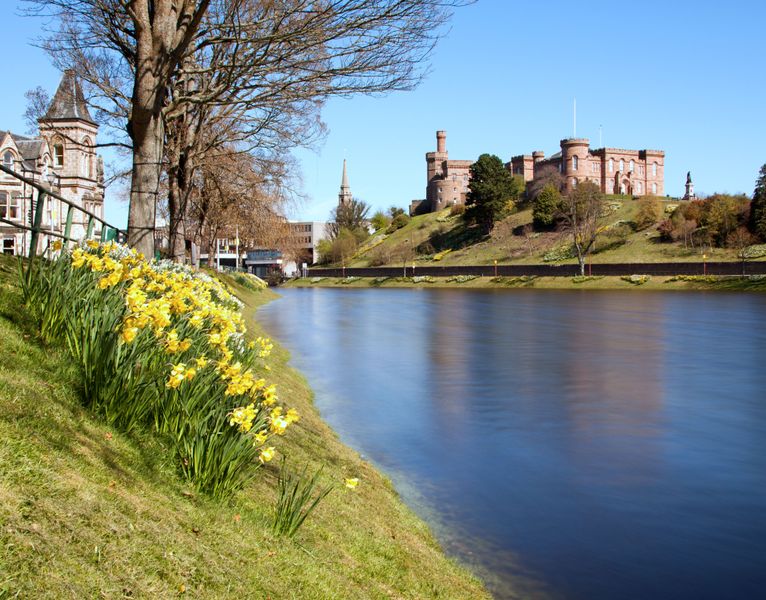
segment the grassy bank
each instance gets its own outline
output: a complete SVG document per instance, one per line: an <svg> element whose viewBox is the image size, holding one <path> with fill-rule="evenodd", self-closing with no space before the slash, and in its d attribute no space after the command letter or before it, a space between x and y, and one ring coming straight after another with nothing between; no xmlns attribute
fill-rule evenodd
<svg viewBox="0 0 766 600"><path fill-rule="evenodd" d="M623 277L612 276L596 277L467 277L434 277L414 278L410 277L374 278L307 278L295 279L285 283L285 287L393 288L463 288L472 289L493 288L498 289L521 288L544 289L593 289L670 290L702 290L757 291L766 292L766 277L757 276L749 277L719 276L669 276L639 277L635 276Z"/></svg>
<svg viewBox="0 0 766 600"><path fill-rule="evenodd" d="M389 234L379 233L361 245L355 253L344 262L346 267L387 266L400 268L404 263L425 266L490 265L495 261L499 264L577 264L576 258L569 251L572 244L571 233L564 231L534 231L532 225L532 208L526 207L498 221L489 236L478 229L465 226L462 217L450 214L450 209L414 217L403 227ZM638 201L625 197L612 196L608 200L609 212L599 220L603 231L596 243L590 260L594 263L629 263L702 262L703 253L709 262L740 260L737 249L686 245L682 242L663 242L656 225L640 229L636 224L639 208ZM662 208L677 205L677 201L662 203ZM663 212L660 221L669 215Z"/></svg>
<svg viewBox="0 0 766 600"><path fill-rule="evenodd" d="M253 483L226 504L194 492L179 475L166 443L160 438L140 431L126 436L104 424L81 408L79 374L62 349L42 346L21 305L15 262L0 257L0 337L3 341L0 372L0 598L309 598L488 598L480 583L444 556L425 525L402 504L389 481L338 440L313 408L311 392L302 376L287 366L288 353L277 346L270 359L271 379L302 417L279 444L290 464L315 470L323 465L321 484L335 487L292 540L273 536L270 528L276 491L277 460L263 467ZM251 336L263 333L253 316L256 307L274 297L269 291L256 292L231 283L246 305L244 313ZM360 483L354 491L342 486L346 477L359 477Z"/></svg>

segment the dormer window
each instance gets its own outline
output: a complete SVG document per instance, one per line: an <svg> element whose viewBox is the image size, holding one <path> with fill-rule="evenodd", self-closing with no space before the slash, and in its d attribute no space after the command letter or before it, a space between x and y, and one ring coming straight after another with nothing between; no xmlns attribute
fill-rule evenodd
<svg viewBox="0 0 766 600"><path fill-rule="evenodd" d="M54 163L54 167L64 167L64 147L62 143L58 143L53 145Z"/></svg>
<svg viewBox="0 0 766 600"><path fill-rule="evenodd" d="M3 165L10 170L14 170L14 157L12 151L6 151L3 155Z"/></svg>

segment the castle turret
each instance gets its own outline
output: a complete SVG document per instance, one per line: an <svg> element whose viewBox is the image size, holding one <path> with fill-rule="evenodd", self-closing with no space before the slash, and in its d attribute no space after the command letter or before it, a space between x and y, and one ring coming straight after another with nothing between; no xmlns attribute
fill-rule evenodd
<svg viewBox="0 0 766 600"><path fill-rule="evenodd" d="M343 163L343 167L342 180L338 197L339 198L338 202L339 206L342 206L350 204L352 200L352 195L348 179L347 170L346 160L344 159Z"/></svg>
<svg viewBox="0 0 766 600"><path fill-rule="evenodd" d="M585 179L586 169L586 163L588 162L589 148L589 140L586 138L569 138L560 141L561 153L561 158L563 166L562 172L565 177L565 188L567 191L577 186L577 182Z"/></svg>
<svg viewBox="0 0 766 600"><path fill-rule="evenodd" d="M442 130L436 131L437 143L437 153L446 153L446 131Z"/></svg>

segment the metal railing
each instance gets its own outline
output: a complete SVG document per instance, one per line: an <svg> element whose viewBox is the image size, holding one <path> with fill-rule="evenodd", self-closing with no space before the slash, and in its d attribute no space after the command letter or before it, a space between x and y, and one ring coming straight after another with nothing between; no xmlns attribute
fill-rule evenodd
<svg viewBox="0 0 766 600"><path fill-rule="evenodd" d="M16 208L21 212L20 219L15 220L0 216L0 222L31 233L29 252L29 259L34 258L37 254L37 249L41 234L61 239L67 242L78 242L84 239L90 239L94 237L94 230L97 223L101 225L99 238L102 242L114 240L123 243L127 240L127 233L110 224L102 218L37 181L20 174L0 163L0 172L11 176L37 191L37 198L35 203L34 193L30 194L29 216L25 215L20 206ZM68 206L63 233L50 228L43 227L43 218L46 201L53 198ZM87 219L75 225L85 228L85 236L73 237L72 232L75 212L84 214Z"/></svg>

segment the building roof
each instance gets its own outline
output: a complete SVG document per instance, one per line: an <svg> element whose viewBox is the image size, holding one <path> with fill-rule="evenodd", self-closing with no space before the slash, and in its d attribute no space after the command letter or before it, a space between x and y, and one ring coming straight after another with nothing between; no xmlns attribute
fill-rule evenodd
<svg viewBox="0 0 766 600"><path fill-rule="evenodd" d="M73 70L69 69L64 71L64 74L49 108L42 120L83 120L95 124L95 122L90 115L78 80Z"/></svg>

